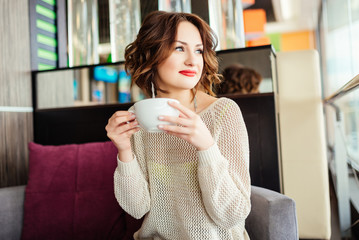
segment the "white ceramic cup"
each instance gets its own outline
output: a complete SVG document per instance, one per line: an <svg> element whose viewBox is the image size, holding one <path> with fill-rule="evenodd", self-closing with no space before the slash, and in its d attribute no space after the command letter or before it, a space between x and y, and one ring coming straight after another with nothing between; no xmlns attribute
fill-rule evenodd
<svg viewBox="0 0 359 240"><path fill-rule="evenodd" d="M169 105L168 106L168 101L173 101L179 103L179 101L175 99L165 98L150 98L139 101L134 104L133 112L136 116L136 118L141 128L149 132L163 132L158 127L159 124L165 125L165 124L169 125L170 123L163 121L161 121L158 119L160 115L167 116L179 116L179 111Z"/></svg>

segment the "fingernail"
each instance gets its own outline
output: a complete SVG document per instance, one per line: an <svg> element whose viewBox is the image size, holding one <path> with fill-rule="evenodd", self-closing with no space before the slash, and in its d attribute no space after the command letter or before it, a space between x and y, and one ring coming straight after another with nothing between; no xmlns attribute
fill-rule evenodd
<svg viewBox="0 0 359 240"><path fill-rule="evenodd" d="M165 118L163 116L159 116L158 118L159 120L163 120Z"/></svg>
<svg viewBox="0 0 359 240"><path fill-rule="evenodd" d="M163 129L163 125L158 125L159 130L160 129Z"/></svg>

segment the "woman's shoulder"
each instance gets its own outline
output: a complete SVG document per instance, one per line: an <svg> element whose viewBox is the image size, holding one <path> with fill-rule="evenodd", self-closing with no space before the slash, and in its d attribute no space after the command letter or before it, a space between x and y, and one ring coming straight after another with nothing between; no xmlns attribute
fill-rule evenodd
<svg viewBox="0 0 359 240"><path fill-rule="evenodd" d="M231 105L238 106L236 102L233 100L229 98L225 97L219 97L221 98L217 98L217 103L220 104Z"/></svg>
<svg viewBox="0 0 359 240"><path fill-rule="evenodd" d="M198 113L203 114L210 112L215 115L222 116L222 115L235 114L241 113L241 112L237 103L231 99L229 98L223 97L219 97L221 98L214 98L214 100L209 103L206 108L203 109Z"/></svg>
<svg viewBox="0 0 359 240"><path fill-rule="evenodd" d="M236 108L234 109L239 109L238 104L233 100L229 98L225 97L221 97L219 98L215 98L215 99L210 105L211 108L212 106L212 109L222 110L226 110Z"/></svg>
<svg viewBox="0 0 359 240"><path fill-rule="evenodd" d="M210 110L221 108L221 106L237 106L237 104L231 99L224 97L217 98L204 93L201 93L198 97L198 113L204 113Z"/></svg>
<svg viewBox="0 0 359 240"><path fill-rule="evenodd" d="M220 112L221 115L236 114L240 113L241 112L239 107L237 103L233 100L229 98L223 97L219 97L215 103L215 109Z"/></svg>

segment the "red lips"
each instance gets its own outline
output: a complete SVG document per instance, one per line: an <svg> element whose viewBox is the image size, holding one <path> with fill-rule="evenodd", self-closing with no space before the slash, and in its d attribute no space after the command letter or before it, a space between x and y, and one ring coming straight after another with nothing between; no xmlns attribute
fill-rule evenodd
<svg viewBox="0 0 359 240"><path fill-rule="evenodd" d="M190 70L183 70L178 72L181 74L189 77L194 77L196 75L196 71Z"/></svg>

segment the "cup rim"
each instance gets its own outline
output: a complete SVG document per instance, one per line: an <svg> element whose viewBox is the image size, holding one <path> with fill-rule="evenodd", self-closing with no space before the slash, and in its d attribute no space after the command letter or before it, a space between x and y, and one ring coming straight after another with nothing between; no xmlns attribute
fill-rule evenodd
<svg viewBox="0 0 359 240"><path fill-rule="evenodd" d="M148 98L135 102L135 105L140 102L147 101L160 100L158 99L172 101L179 103L180 102L176 99L170 98Z"/></svg>

